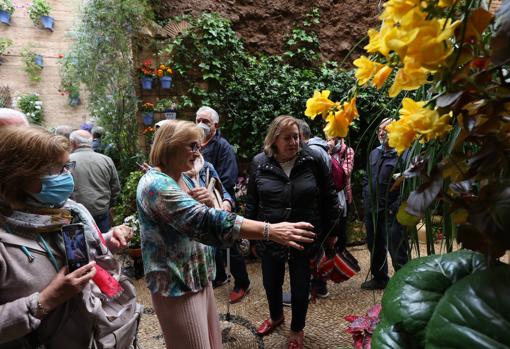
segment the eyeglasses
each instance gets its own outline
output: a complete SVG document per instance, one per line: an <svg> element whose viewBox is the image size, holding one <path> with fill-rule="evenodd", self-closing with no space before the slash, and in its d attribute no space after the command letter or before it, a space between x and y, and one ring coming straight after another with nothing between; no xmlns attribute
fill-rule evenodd
<svg viewBox="0 0 510 349"><path fill-rule="evenodd" d="M190 144L191 151L195 153L197 153L201 150L201 146L196 142L194 142Z"/></svg>
<svg viewBox="0 0 510 349"><path fill-rule="evenodd" d="M76 161L70 161L68 162L62 166L62 167L59 174L63 174L64 172L73 170L76 166Z"/></svg>

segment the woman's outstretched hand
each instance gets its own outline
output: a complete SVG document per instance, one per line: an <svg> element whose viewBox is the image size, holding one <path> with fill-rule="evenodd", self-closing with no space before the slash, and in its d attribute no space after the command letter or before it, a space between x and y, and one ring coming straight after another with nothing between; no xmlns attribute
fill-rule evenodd
<svg viewBox="0 0 510 349"><path fill-rule="evenodd" d="M304 248L302 244L314 242L314 238L316 235L313 231L314 227L310 223L302 222L293 223L285 222L280 223L272 224L269 225L269 239L280 244L298 249L299 250L303 250Z"/></svg>

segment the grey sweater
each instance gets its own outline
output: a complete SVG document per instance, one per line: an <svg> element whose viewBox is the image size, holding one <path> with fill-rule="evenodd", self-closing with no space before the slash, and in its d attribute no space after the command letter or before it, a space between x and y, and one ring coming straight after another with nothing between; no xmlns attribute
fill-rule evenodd
<svg viewBox="0 0 510 349"><path fill-rule="evenodd" d="M71 198L85 206L93 216L104 214L108 212L109 208L113 206L120 192L120 185L118 175L114 164L111 158L102 154L94 152L91 147L83 147L75 150L70 156L70 161L76 161L76 166L72 173L75 184L74 192Z"/></svg>

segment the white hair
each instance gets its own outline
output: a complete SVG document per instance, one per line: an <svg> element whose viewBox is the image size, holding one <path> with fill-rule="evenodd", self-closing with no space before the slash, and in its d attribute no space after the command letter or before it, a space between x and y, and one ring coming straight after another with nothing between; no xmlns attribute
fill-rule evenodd
<svg viewBox="0 0 510 349"><path fill-rule="evenodd" d="M219 123L219 115L215 110L210 107L206 106L201 106L196 113L197 116L202 113L206 113L210 114L211 117L213 122L215 123Z"/></svg>
<svg viewBox="0 0 510 349"><path fill-rule="evenodd" d="M77 130L72 132L71 133L69 137L69 138L72 144L77 147L92 147L92 144L93 140L92 136L89 132L82 130ZM82 133L87 132L88 135L86 136L81 135Z"/></svg>
<svg viewBox="0 0 510 349"><path fill-rule="evenodd" d="M74 128L68 125L58 125L55 129L55 134L63 136L69 139L71 132L73 132Z"/></svg>
<svg viewBox="0 0 510 349"><path fill-rule="evenodd" d="M27 126L30 124L29 123L24 113L21 112L13 109L7 108L0 108L0 126L15 125L23 126Z"/></svg>

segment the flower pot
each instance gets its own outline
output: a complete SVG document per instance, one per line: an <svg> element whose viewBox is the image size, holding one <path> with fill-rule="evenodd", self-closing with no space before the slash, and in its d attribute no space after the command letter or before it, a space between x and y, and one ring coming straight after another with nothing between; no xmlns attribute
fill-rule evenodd
<svg viewBox="0 0 510 349"><path fill-rule="evenodd" d="M7 25L10 25L11 14L9 12L5 11L0 11L0 22Z"/></svg>
<svg viewBox="0 0 510 349"><path fill-rule="evenodd" d="M160 84L162 89L170 89L172 86L172 78L169 76L164 76L160 78Z"/></svg>
<svg viewBox="0 0 510 349"><path fill-rule="evenodd" d="M50 16L41 16L40 19L43 28L53 32L54 20L54 18Z"/></svg>
<svg viewBox="0 0 510 349"><path fill-rule="evenodd" d="M169 110L165 110L163 113L165 117L165 119L170 120L175 120L177 115L177 111L173 109L167 109Z"/></svg>
<svg viewBox="0 0 510 349"><path fill-rule="evenodd" d="M136 258L141 256L141 248L128 248L128 253L132 258Z"/></svg>
<svg viewBox="0 0 510 349"><path fill-rule="evenodd" d="M42 68L44 67L43 58L43 56L41 55L36 55L34 59L34 63Z"/></svg>
<svg viewBox="0 0 510 349"><path fill-rule="evenodd" d="M152 78L151 78L144 76L144 77L140 79L140 81L142 84L142 89L147 90L152 90Z"/></svg>
<svg viewBox="0 0 510 349"><path fill-rule="evenodd" d="M150 111L151 112L144 112L142 113L143 119L143 124L147 126L149 126L153 124L154 122L154 112Z"/></svg>
<svg viewBox="0 0 510 349"><path fill-rule="evenodd" d="M74 107L79 105L81 104L81 100L79 96L73 97L69 96L68 101L68 103L69 105Z"/></svg>

